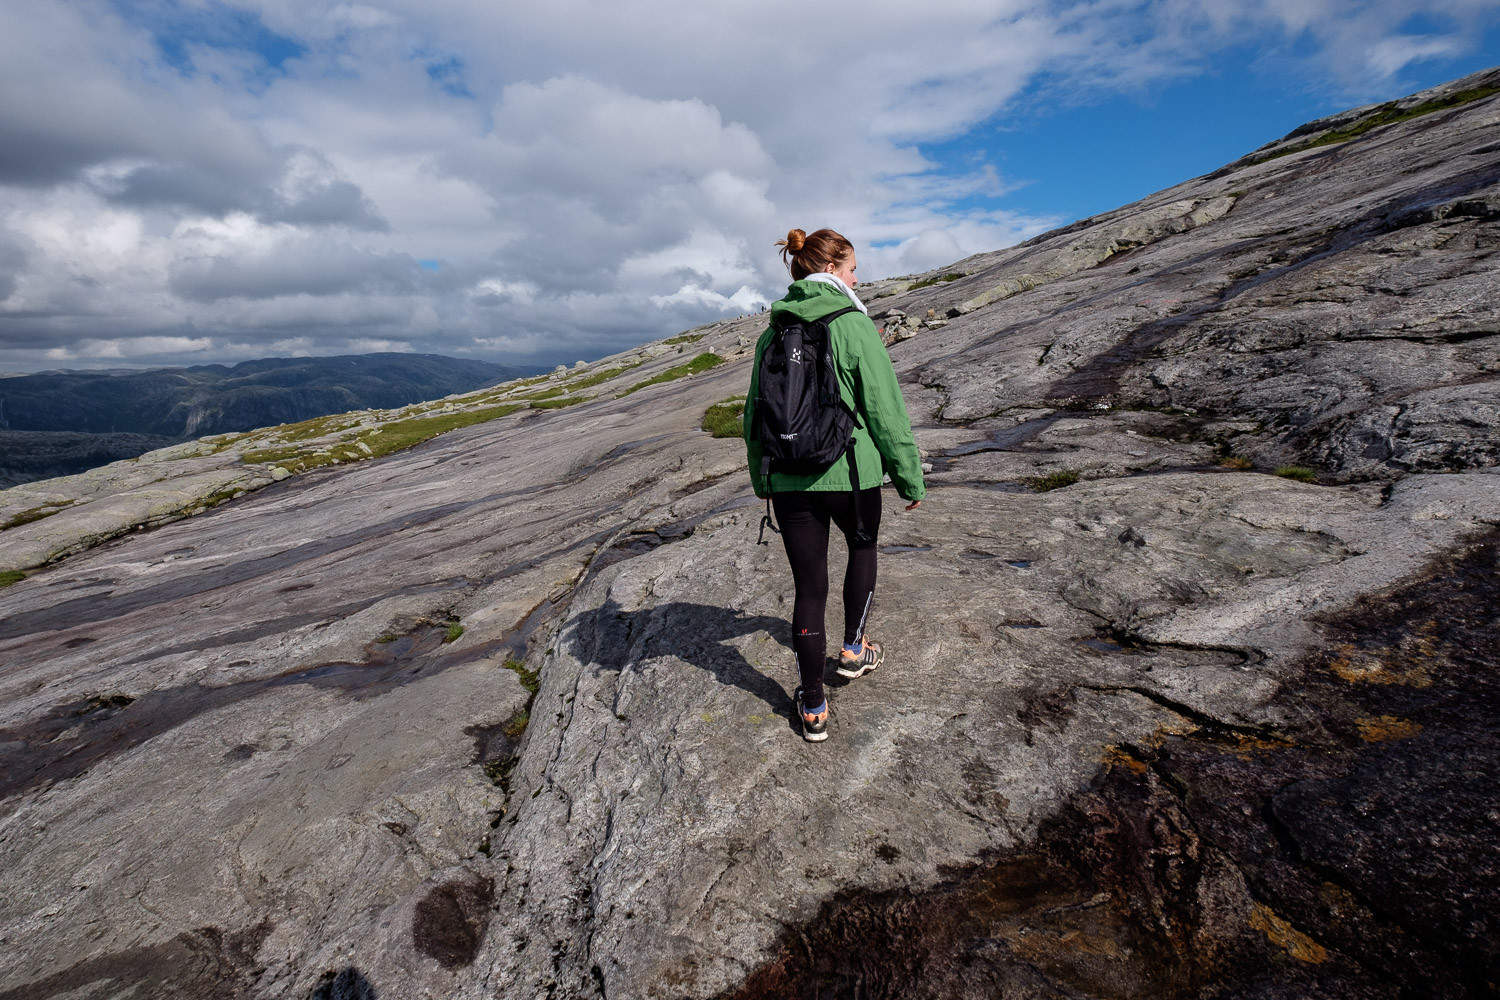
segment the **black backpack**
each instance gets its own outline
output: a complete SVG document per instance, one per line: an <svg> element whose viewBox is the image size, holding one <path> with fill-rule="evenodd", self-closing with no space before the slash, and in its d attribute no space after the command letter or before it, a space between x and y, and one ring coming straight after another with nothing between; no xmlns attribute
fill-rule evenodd
<svg viewBox="0 0 1500 1000"><path fill-rule="evenodd" d="M804 320L784 312L772 320L774 335L760 356L752 433L762 446L761 476L774 472L812 474L825 470L841 457L848 456L852 482L857 490L858 476L853 447L854 412L843 402L829 341L831 320L858 310L851 305L814 320ZM768 512L762 523L762 540L765 526L774 528ZM858 532L864 534L856 518Z"/></svg>

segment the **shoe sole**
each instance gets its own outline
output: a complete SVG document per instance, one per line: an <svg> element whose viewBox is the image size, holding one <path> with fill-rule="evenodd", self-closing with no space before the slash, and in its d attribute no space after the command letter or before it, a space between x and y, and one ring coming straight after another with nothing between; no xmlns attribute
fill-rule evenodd
<svg viewBox="0 0 1500 1000"><path fill-rule="evenodd" d="M856 679L877 669L883 662L883 657L874 664L862 664L857 667L846 667L842 661L834 670L841 677L848 679Z"/></svg>
<svg viewBox="0 0 1500 1000"><path fill-rule="evenodd" d="M813 732L809 730L801 712L802 703L801 698L801 690L800 686L794 693L794 709L798 714L798 718L802 725L802 732L804 740L808 742L820 742L826 740L828 736L825 719L825 728L820 732Z"/></svg>

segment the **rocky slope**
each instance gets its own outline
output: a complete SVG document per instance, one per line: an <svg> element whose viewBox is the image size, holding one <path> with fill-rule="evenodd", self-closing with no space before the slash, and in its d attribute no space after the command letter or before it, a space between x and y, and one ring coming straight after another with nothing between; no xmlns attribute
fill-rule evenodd
<svg viewBox="0 0 1500 1000"><path fill-rule="evenodd" d="M698 429L708 407L744 391L753 318L547 378L410 410L185 445L77 478L0 493L11 521L47 502L60 512L0 531L0 557L24 579L0 591L0 997L830 997L1491 996L1500 980L1500 736L1495 727L1500 408L1500 71L1311 126L1227 168L1013 248L868 289L932 469L930 500L910 515L888 496L874 623L892 662L833 694L832 739L815 747L796 738L787 574L777 543L759 547L740 443ZM457 428L415 447L369 458L438 426Z"/></svg>
<svg viewBox="0 0 1500 1000"><path fill-rule="evenodd" d="M434 355L380 353L337 357L264 358L228 366L218 364L136 371L51 371L0 379L0 487L76 473L191 438L246 430L366 407L394 407L493 384L537 370Z"/></svg>

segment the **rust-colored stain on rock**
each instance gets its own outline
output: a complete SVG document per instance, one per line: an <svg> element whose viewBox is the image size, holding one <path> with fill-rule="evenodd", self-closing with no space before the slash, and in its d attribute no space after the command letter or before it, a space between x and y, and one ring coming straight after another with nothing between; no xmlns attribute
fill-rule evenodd
<svg viewBox="0 0 1500 1000"><path fill-rule="evenodd" d="M1327 950L1307 935L1299 931L1269 908L1257 902L1253 908L1250 920L1251 926L1265 934L1267 939L1300 961L1315 964L1324 963L1328 957Z"/></svg>

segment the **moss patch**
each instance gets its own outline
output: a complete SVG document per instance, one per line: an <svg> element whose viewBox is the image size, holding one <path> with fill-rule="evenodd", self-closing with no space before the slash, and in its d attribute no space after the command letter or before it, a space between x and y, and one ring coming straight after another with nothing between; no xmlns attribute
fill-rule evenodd
<svg viewBox="0 0 1500 1000"><path fill-rule="evenodd" d="M916 281L912 283L908 286L908 290L916 289L953 281L966 277L968 275L961 273L954 272L945 274L938 276L934 276Z"/></svg>
<svg viewBox="0 0 1500 1000"><path fill-rule="evenodd" d="M716 438L741 438L743 433L743 417L746 401L742 398L734 398L709 406L699 426Z"/></svg>
<svg viewBox="0 0 1500 1000"><path fill-rule="evenodd" d="M7 570L5 571L0 571L0 587L5 587L20 581L25 578L26 574L24 572L16 570Z"/></svg>
<svg viewBox="0 0 1500 1000"><path fill-rule="evenodd" d="M51 501L15 514L4 524L0 526L0 531L41 520L54 514L71 505L72 501Z"/></svg>
<svg viewBox="0 0 1500 1000"><path fill-rule="evenodd" d="M531 402L531 408L546 410L562 408L587 401L589 397L583 396L570 396L538 400Z"/></svg>
<svg viewBox="0 0 1500 1000"><path fill-rule="evenodd" d="M1063 470L1045 475L1026 478L1022 480L1023 485L1036 492L1045 492L1070 486L1080 481L1080 473L1074 470Z"/></svg>
<svg viewBox="0 0 1500 1000"><path fill-rule="evenodd" d="M1318 474L1313 470L1304 466L1288 465L1279 467L1275 471L1274 475L1302 482L1315 482Z"/></svg>
<svg viewBox="0 0 1500 1000"><path fill-rule="evenodd" d="M617 394L615 398L622 398L647 387L707 371L724 363L725 359L711 352L705 352L685 363L668 369L649 379L639 382L622 392Z"/></svg>
<svg viewBox="0 0 1500 1000"><path fill-rule="evenodd" d="M524 689L531 695L535 695L539 689L539 675L535 672L528 669L523 662L512 657L508 657L502 667L516 673Z"/></svg>

